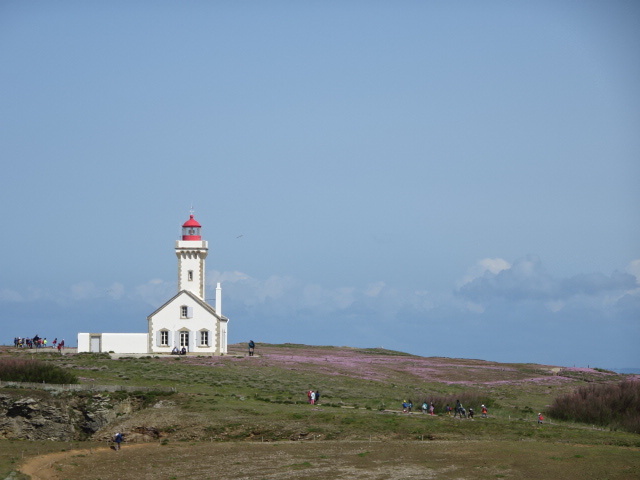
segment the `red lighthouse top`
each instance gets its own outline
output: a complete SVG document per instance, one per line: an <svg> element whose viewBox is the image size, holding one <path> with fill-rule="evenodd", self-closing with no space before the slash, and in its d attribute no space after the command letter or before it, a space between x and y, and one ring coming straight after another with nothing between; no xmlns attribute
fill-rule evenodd
<svg viewBox="0 0 640 480"><path fill-rule="evenodd" d="M191 241L201 241L201 226L194 218L194 214L191 214L189 219L182 226L182 240Z"/></svg>

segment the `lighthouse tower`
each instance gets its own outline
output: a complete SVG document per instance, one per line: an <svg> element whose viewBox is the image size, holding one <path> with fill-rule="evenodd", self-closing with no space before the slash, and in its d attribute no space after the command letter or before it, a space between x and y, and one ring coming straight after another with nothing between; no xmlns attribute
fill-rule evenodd
<svg viewBox="0 0 640 480"><path fill-rule="evenodd" d="M182 235L181 240L177 240L175 250L178 260L178 292L186 290L192 293L202 300L205 300L205 260L208 254L208 242L201 239L201 226L195 219L192 213L189 219L182 226Z"/></svg>

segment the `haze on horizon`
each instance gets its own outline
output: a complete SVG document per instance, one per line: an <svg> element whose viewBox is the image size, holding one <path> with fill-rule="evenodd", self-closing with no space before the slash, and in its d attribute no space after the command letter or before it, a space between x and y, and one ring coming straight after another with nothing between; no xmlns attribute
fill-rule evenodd
<svg viewBox="0 0 640 480"><path fill-rule="evenodd" d="M608 368L640 368L640 64L640 4L632 1L490 1L484 2L148 2L3 2L0 6L0 63L3 67L0 142L3 162L0 204L4 226L0 305L5 344L17 335L59 337L74 345L78 331L145 332L147 316L176 292L174 243L192 205L210 249L207 276L212 298L218 281L223 285L223 313L230 318L229 342L299 343L388 348L423 355Z"/></svg>

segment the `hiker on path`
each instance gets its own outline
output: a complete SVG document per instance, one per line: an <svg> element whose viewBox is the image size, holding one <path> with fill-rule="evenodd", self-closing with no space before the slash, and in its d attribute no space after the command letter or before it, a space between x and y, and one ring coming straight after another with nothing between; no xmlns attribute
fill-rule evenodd
<svg viewBox="0 0 640 480"><path fill-rule="evenodd" d="M315 404L317 405L319 404L320 394L319 390L318 389L315 393Z"/></svg>
<svg viewBox="0 0 640 480"><path fill-rule="evenodd" d="M311 405L314 405L315 403L316 395L314 391L311 391L310 394L310 401Z"/></svg>
<svg viewBox="0 0 640 480"><path fill-rule="evenodd" d="M123 441L123 437L121 433L119 432L117 432L114 438L115 444L116 444L115 448L116 450L120 450L121 442Z"/></svg>
<svg viewBox="0 0 640 480"><path fill-rule="evenodd" d="M543 424L543 420L544 420L543 416L540 412L538 415L538 424Z"/></svg>
<svg viewBox="0 0 640 480"><path fill-rule="evenodd" d="M429 411L430 415L432 415L433 416L435 411L435 407L433 402L432 401L429 407Z"/></svg>
<svg viewBox="0 0 640 480"><path fill-rule="evenodd" d="M255 344L253 340L250 340L248 344L249 354L249 356L254 356L254 354Z"/></svg>
<svg viewBox="0 0 640 480"><path fill-rule="evenodd" d="M425 400L422 405L421 409L424 415L426 413L428 409L428 405L426 400Z"/></svg>
<svg viewBox="0 0 640 480"><path fill-rule="evenodd" d="M488 412L486 407L483 403L483 405L481 405L482 410L481 411L481 417L483 418L487 418L488 416Z"/></svg>
<svg viewBox="0 0 640 480"><path fill-rule="evenodd" d="M462 412L463 408L459 400L457 400L454 413L454 419L459 413L460 417L462 417Z"/></svg>
<svg viewBox="0 0 640 480"><path fill-rule="evenodd" d="M469 408L468 418L473 419L474 412L472 407Z"/></svg>

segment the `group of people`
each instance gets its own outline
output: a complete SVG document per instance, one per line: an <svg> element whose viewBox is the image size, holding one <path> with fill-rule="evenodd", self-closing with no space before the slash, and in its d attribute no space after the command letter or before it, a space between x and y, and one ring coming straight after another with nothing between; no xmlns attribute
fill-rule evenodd
<svg viewBox="0 0 640 480"><path fill-rule="evenodd" d="M432 401L429 405L426 400L425 402L424 400L421 409L424 415L428 412L431 415L435 415L435 407L433 402Z"/></svg>
<svg viewBox="0 0 640 480"><path fill-rule="evenodd" d="M311 405L317 405L319 402L320 397L320 393L319 390L315 391L311 390L307 391L308 401Z"/></svg>
<svg viewBox="0 0 640 480"><path fill-rule="evenodd" d="M446 414L451 416L451 412L454 411L454 418L459 415L462 418L467 418L474 419L474 412L472 407L469 408L468 412L462 405L458 399L454 410L448 403L444 409ZM429 413L431 415L435 415L435 406L433 402L429 402L425 400L422 404L421 409L423 414ZM402 404L403 413L412 413L413 405L412 400L404 400ZM482 403L481 408L481 414L482 418L488 418L488 411L486 406Z"/></svg>
<svg viewBox="0 0 640 480"><path fill-rule="evenodd" d="M454 413L454 417L458 415L462 418L466 418L473 419L474 417L474 411L472 407L469 407L469 411L467 412L460 402L460 400L457 400ZM481 406L481 418L488 418L488 409L483 403ZM450 408L447 404L448 414L450 414Z"/></svg>
<svg viewBox="0 0 640 480"><path fill-rule="evenodd" d="M171 355L186 355L187 353L186 347L183 346L182 349L180 349L176 346L172 349Z"/></svg>
<svg viewBox="0 0 640 480"><path fill-rule="evenodd" d="M37 334L33 337L14 337L14 347L19 348L28 348L32 349L35 348L37 349L50 347L54 349L57 348L60 352L64 347L64 339L59 342L58 343L57 336L50 345L46 337L42 338Z"/></svg>

